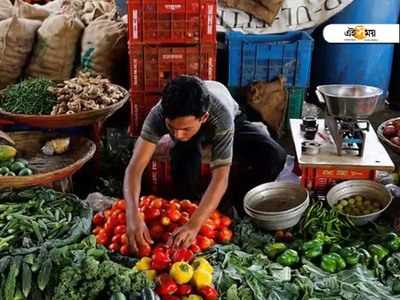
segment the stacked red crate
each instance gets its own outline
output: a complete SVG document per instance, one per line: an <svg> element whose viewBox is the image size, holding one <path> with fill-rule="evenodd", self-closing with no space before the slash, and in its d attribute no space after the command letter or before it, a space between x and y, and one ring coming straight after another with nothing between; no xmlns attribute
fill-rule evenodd
<svg viewBox="0 0 400 300"><path fill-rule="evenodd" d="M128 23L130 66L131 102L130 133L134 136L139 135L143 122L151 108L159 101L161 92L168 81L182 74L195 75L203 79L210 80L215 79L216 69L216 11L217 5L216 0L128 0ZM165 170L169 169L164 165L170 162L157 162L153 161L148 169L148 176L155 187L163 186L168 183Z"/></svg>

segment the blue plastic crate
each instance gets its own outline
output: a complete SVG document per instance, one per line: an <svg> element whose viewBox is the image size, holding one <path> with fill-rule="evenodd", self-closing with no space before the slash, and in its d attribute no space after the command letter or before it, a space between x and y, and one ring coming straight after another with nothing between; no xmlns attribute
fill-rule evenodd
<svg viewBox="0 0 400 300"><path fill-rule="evenodd" d="M290 32L285 34L263 35L247 35L237 32L231 32L227 34L229 62L228 86L233 89L246 86L257 80L263 80L270 81L276 79L279 75L283 75L286 79L286 86L308 87L310 75L312 55L314 41L308 33L304 32Z"/></svg>

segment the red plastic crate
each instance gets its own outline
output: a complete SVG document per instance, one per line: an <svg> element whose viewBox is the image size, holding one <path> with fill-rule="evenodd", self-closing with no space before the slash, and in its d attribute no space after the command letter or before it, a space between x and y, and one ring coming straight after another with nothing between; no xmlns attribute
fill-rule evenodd
<svg viewBox="0 0 400 300"><path fill-rule="evenodd" d="M152 92L160 92L169 80L173 79L182 74L195 75L203 79L210 80L214 79L216 70L216 44L204 44L206 45L178 47L152 46L130 46L130 65L131 87L133 92L141 91Z"/></svg>
<svg viewBox="0 0 400 300"><path fill-rule="evenodd" d="M174 194L172 182L171 171L171 164L169 160L157 161L159 160L151 160L146 170L144 175L144 179L150 189L150 193L160 196L173 196ZM201 166L201 183L202 187L206 187L210 180L211 176L211 170L208 164L203 163Z"/></svg>
<svg viewBox="0 0 400 300"><path fill-rule="evenodd" d="M351 169L321 168L304 168L302 171L302 185L310 189L319 190L327 190L333 185L342 181L347 180L352 180L365 179L373 180L375 177L375 170L363 169Z"/></svg>
<svg viewBox="0 0 400 300"><path fill-rule="evenodd" d="M170 43L216 43L216 0L128 0L128 25L129 41L133 43L161 44Z"/></svg>
<svg viewBox="0 0 400 300"><path fill-rule="evenodd" d="M151 109L160 99L160 94L152 93L140 92L135 93L131 93L131 113L130 120L129 133L133 136L139 136L143 123L147 115Z"/></svg>

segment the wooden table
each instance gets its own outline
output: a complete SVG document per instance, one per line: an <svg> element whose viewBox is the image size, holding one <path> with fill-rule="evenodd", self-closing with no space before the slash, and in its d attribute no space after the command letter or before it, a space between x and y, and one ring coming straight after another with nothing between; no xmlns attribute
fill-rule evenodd
<svg viewBox="0 0 400 300"><path fill-rule="evenodd" d="M362 157L350 154L345 154L339 156L332 138L327 130L325 130L325 121L322 119L317 120L319 126L317 134L314 141L321 144L320 153L316 155L308 155L302 153L302 142L305 140L300 128L301 119L290 119L290 127L296 151L297 160L302 172L302 183L306 188L323 189L339 180L356 179L374 179L377 170L392 172L395 168L394 164L387 152L379 140L371 124L369 129L366 133L364 152Z"/></svg>

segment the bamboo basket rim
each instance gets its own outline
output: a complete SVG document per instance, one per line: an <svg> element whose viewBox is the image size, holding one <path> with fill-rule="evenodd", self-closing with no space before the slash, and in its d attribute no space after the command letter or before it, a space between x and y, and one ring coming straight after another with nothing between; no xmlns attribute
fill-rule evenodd
<svg viewBox="0 0 400 300"><path fill-rule="evenodd" d="M71 136L71 143L80 142L79 146L84 146L87 148L80 157L70 164L55 170L46 172L38 173L28 176L0 176L0 189L11 188L19 188L40 185L46 185L59 180L69 177L75 173L87 162L93 157L96 151L96 146L94 142L86 137L78 136ZM18 131L16 132L7 132L10 136L15 138L15 135L37 134L47 139L51 139L57 137L57 134L38 131ZM48 159L53 158L50 155ZM57 156L61 157L63 154Z"/></svg>

